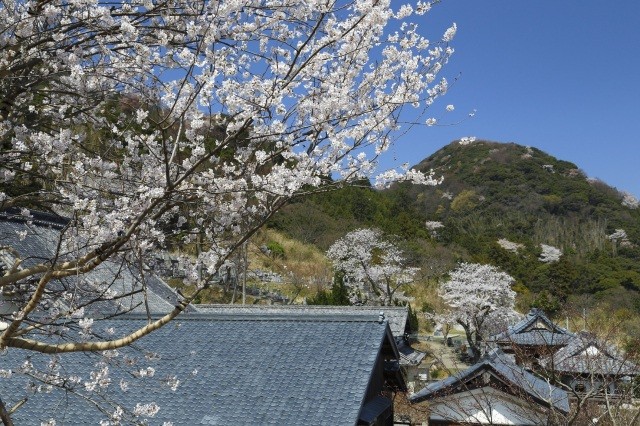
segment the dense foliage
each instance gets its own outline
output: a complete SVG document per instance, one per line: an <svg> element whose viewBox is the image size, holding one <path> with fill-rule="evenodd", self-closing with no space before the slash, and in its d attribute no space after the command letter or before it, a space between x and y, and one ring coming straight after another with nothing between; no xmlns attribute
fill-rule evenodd
<svg viewBox="0 0 640 426"><path fill-rule="evenodd" d="M344 281L344 274L341 272L335 272L334 279L330 289L320 289L314 296L307 299L307 305L347 306L352 304L349 298L349 290Z"/></svg>

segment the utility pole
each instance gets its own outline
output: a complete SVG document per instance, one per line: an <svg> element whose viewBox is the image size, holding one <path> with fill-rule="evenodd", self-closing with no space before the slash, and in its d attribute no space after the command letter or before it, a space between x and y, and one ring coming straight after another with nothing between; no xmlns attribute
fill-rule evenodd
<svg viewBox="0 0 640 426"><path fill-rule="evenodd" d="M246 291L247 271L248 266L247 257L248 259L247 252L247 242L246 240L243 244L243 272L242 293L242 305L245 305L246 301Z"/></svg>

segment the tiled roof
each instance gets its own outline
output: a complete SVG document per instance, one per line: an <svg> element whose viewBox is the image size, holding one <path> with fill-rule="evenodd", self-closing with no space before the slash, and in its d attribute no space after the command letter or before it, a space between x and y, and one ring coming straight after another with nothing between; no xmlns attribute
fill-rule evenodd
<svg viewBox="0 0 640 426"><path fill-rule="evenodd" d="M510 335L508 339L511 342L515 344L525 346L525 345L532 346L561 346L566 345L568 341L572 339L573 335L554 332L546 330L533 330L525 332Z"/></svg>
<svg viewBox="0 0 640 426"><path fill-rule="evenodd" d="M375 424L379 414L388 412L392 410L392 401L387 398L380 396L376 396L369 401L362 409L360 415L360 419L366 422L371 424Z"/></svg>
<svg viewBox="0 0 640 426"><path fill-rule="evenodd" d="M149 423L156 425L170 420L175 425L205 424L210 425L354 425L366 410L361 411L377 358L384 345L393 340L385 321L380 323L376 315L351 315L283 313L269 315L246 313L187 314L127 347L119 349L120 356L109 361L109 377L111 384L99 401L104 407L106 401L116 401L130 411L138 404L147 404L155 402L161 409ZM72 392L66 393L55 388L49 393L29 394L26 376L16 373L0 380L0 395L7 406L11 406L27 394L30 398L14 415L15 424L37 424L54 417L58 425L97 424L105 415ZM80 395L86 395L83 383L91 381L90 374L101 357L95 354L74 353L60 355L60 364L65 375L75 375L81 378L77 390ZM18 371L25 355L29 355L33 364L45 369L51 357L9 349L2 357L2 369ZM145 323L144 319L122 318L114 320L102 320L92 328L98 333L111 326L121 333ZM153 377L134 379L128 371L145 370L148 366L156 369ZM126 393L119 386L121 379L129 383ZM180 381L175 391L171 390L174 378ZM115 407L108 407L108 412L113 412Z"/></svg>
<svg viewBox="0 0 640 426"><path fill-rule="evenodd" d="M310 305L212 305L202 304L195 306L199 311L204 312L211 310L222 313L227 312L231 312L236 313L242 311L254 313L275 313L280 312L288 314L295 312L309 314L313 313L343 315L378 315L382 312L386 321L388 322L394 337L404 337L408 313L408 307L386 306L332 306Z"/></svg>
<svg viewBox="0 0 640 426"><path fill-rule="evenodd" d="M410 401L414 403L451 394L460 391L466 391L464 384L480 376L485 372L490 372L508 386L541 402L548 406L566 413L570 410L567 393L530 373L507 358L499 349L495 349L477 363L465 370L440 381L431 383L421 390L410 397Z"/></svg>
<svg viewBox="0 0 640 426"><path fill-rule="evenodd" d="M533 345L564 344L569 338L564 336L572 337L574 334L563 328L558 326L547 317L542 310L533 307L522 320L511 326L505 331L490 337L487 340L491 342L524 344L522 345ZM538 327L540 324L542 328Z"/></svg>
<svg viewBox="0 0 640 426"><path fill-rule="evenodd" d="M312 305L231 305L201 304L193 306L200 312L232 313L236 314L247 313L267 315L277 315L281 313L288 315L295 313L307 315L319 315L354 316L368 315L379 318L381 312L384 316L384 320L388 322L399 351L401 366L418 365L427 354L412 348L404 342L404 337L408 311L408 307L370 306L334 306Z"/></svg>
<svg viewBox="0 0 640 426"><path fill-rule="evenodd" d="M405 343L403 339L397 342L398 350L400 354L400 363L402 366L409 365L419 365L426 356L426 353L416 350Z"/></svg>
<svg viewBox="0 0 640 426"><path fill-rule="evenodd" d="M106 261L89 273L78 277L68 277L51 283L50 288L60 290L65 289L77 295L83 295L86 300L92 300L103 295L103 287L97 287L109 282L111 289L120 295L138 291L131 295L114 300L106 300L92 304L87 309L95 313L106 315L130 311L142 313L146 311L144 294L142 292L142 275L139 269L119 259L115 258ZM15 249L23 259L22 267L28 267L53 258L65 219L49 214L31 212L33 217L29 218L19 215L6 212L0 212L0 246L9 246ZM147 290L146 300L152 313L165 313L171 311L179 299L177 294L165 283L148 270L144 270L144 280ZM0 251L0 261L8 265L12 263L12 253ZM18 233L27 231L23 238ZM77 292L75 288L81 288L82 292Z"/></svg>
<svg viewBox="0 0 640 426"><path fill-rule="evenodd" d="M540 364L545 368L564 373L596 374L620 376L629 375L640 375L640 368L625 358L616 348L597 339L593 334L585 332L579 332L566 345L551 356L540 360Z"/></svg>

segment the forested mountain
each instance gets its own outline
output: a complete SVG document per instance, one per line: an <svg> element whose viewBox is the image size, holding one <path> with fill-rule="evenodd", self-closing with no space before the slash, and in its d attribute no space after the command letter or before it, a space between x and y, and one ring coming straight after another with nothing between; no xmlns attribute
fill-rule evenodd
<svg viewBox="0 0 640 426"><path fill-rule="evenodd" d="M426 278L437 278L460 260L494 264L516 277L521 307L535 305L554 312L568 301L580 304L609 303L620 309L640 314L640 211L635 200L600 181L589 179L575 164L557 159L535 148L484 141L455 141L416 165L422 171L432 170L445 181L435 188L402 183L382 192L363 185L298 200L276 215L270 226L277 228L302 241L312 243L323 249L350 230L360 227L377 227L398 238L417 266L421 266Z"/></svg>

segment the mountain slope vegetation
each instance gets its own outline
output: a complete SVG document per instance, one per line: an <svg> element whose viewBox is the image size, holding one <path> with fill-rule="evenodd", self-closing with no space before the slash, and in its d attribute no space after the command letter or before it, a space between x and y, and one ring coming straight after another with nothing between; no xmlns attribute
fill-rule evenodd
<svg viewBox="0 0 640 426"><path fill-rule="evenodd" d="M270 225L296 238L324 249L347 232L360 227L376 227L397 238L415 265L421 267L425 279L436 279L461 260L496 265L516 278L521 307L538 306L554 313L568 302L580 305L607 304L640 315L640 209L625 201L624 194L600 181L589 179L575 164L555 158L535 148L487 141L464 142L456 141L443 148L415 166L422 171L434 170L435 174L445 179L438 187L427 187L401 183L383 191L372 189L367 183L296 201L277 214ZM543 252L558 248L562 254L556 259Z"/></svg>

